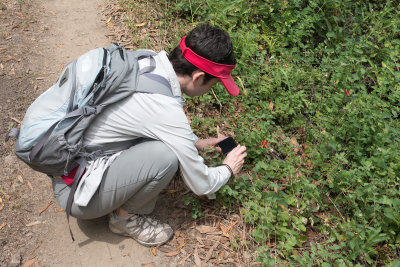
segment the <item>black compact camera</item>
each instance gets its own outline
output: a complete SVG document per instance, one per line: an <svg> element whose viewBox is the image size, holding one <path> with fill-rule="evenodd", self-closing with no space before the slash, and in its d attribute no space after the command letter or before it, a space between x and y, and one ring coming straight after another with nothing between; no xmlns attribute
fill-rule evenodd
<svg viewBox="0 0 400 267"><path fill-rule="evenodd" d="M222 150L222 151L224 154L228 154L231 150L235 148L237 145L235 141L232 137L228 137L217 144Z"/></svg>

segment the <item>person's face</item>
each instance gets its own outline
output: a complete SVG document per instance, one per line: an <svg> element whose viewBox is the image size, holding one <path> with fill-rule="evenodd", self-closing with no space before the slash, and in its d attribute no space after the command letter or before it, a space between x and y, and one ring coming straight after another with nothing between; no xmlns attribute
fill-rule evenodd
<svg viewBox="0 0 400 267"><path fill-rule="evenodd" d="M212 87L212 86L218 82L219 82L219 78L214 78L205 83L204 82L204 72L194 72L191 78L184 91L188 96L192 97L196 96L200 96L207 93Z"/></svg>

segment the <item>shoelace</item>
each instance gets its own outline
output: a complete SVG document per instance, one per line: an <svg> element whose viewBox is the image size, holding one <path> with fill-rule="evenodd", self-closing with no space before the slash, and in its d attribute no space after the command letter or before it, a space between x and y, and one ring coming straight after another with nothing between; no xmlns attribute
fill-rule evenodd
<svg viewBox="0 0 400 267"><path fill-rule="evenodd" d="M134 234L136 234L140 235L142 231L147 230L146 236L148 237L148 240L154 240L156 237L161 231L156 232L156 228L162 223L157 222L157 221L142 215L135 215L128 219L132 222L135 224L131 226L129 226L130 231ZM149 224L144 228L145 223Z"/></svg>

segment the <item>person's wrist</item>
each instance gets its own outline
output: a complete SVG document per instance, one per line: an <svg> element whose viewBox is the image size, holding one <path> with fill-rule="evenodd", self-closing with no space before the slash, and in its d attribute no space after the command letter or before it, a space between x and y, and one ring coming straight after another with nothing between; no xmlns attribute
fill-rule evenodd
<svg viewBox="0 0 400 267"><path fill-rule="evenodd" d="M234 174L231 167L227 164L222 164L222 166L226 166L230 172L232 178L234 175Z"/></svg>

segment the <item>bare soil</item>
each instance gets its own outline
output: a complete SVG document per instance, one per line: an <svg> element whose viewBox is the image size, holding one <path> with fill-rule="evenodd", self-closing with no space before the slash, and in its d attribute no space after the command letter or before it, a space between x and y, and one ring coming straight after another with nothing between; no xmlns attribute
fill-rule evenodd
<svg viewBox="0 0 400 267"><path fill-rule="evenodd" d="M52 193L50 178L29 168L14 155L13 150L16 141L12 139L8 142L0 141L0 160L0 266L177 266L247 266L254 262L254 257L244 241L248 240L247 229L239 215L229 212L212 201L201 200L205 217L195 220L191 216L191 207L185 206L181 200L184 195L189 195L178 176L159 200L155 214L170 224L176 230L174 239L163 247L151 248L143 247L131 239L115 235L108 230L106 217L85 221L76 220L72 217L70 224L76 240L72 243L64 213L57 204ZM121 29L114 28L108 19L113 10L121 12L115 4L108 4L98 0L47 1L43 0L0 0L0 136L4 137L11 127L18 127L32 101L56 81L64 65L81 54L96 47L105 47L118 36L126 41L130 38L128 28L122 31L126 34L121 37ZM240 244L239 248L232 248L232 242ZM107 38L114 30L113 40ZM133 48L134 44L124 43Z"/></svg>

